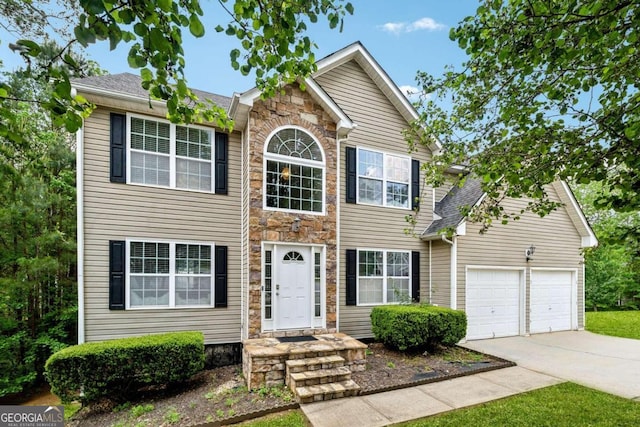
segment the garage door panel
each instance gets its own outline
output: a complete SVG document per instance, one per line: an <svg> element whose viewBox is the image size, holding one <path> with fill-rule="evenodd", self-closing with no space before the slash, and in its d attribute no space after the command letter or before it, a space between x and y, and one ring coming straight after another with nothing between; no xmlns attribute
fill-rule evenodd
<svg viewBox="0 0 640 427"><path fill-rule="evenodd" d="M479 339L518 335L520 331L520 292L521 274L519 270L485 269L468 269L467 274L467 285L466 289L467 301L466 307L468 322L467 339Z"/></svg>
<svg viewBox="0 0 640 427"><path fill-rule="evenodd" d="M570 330L572 326L572 298L573 276L572 271L555 271L533 270L531 277L530 304L531 308L530 321L530 333L536 333L551 332L555 331Z"/></svg>

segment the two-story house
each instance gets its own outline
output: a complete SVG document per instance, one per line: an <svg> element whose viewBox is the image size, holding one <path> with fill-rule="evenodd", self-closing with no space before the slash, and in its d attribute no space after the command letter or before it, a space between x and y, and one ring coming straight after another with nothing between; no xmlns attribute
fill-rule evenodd
<svg viewBox="0 0 640 427"><path fill-rule="evenodd" d="M413 300L465 310L468 316L467 340L582 328L584 324L584 270L581 249L597 242L569 188L562 181L548 187L552 197L565 205L544 218L529 214L507 225L494 225L486 235L460 215L459 206L481 203L483 195L477 182L470 179L463 188L425 188L419 165L430 161L435 145L409 153L402 132L417 115L415 109L368 51L358 42L319 60L317 72L302 83L287 86L284 94L263 101L257 88L230 97L197 91L224 108L236 122L232 133L208 124L183 126L166 121L164 104L149 100L137 76L126 74L91 77L74 82L75 89L98 106L77 135L78 178L79 336L81 342L169 331L201 330L207 344L231 348L248 338L340 332L356 337L371 337L370 310L375 305ZM418 237L406 235L406 215L411 214L419 196L420 212L416 229L424 232ZM506 200L508 209L526 205L526 200ZM440 233L445 226L457 229L451 238Z"/></svg>

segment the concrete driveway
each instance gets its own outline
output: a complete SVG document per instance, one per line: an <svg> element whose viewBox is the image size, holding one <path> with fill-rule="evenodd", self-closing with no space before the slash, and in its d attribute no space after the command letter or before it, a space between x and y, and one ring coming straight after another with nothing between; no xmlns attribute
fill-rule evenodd
<svg viewBox="0 0 640 427"><path fill-rule="evenodd" d="M461 346L474 350L493 355L515 362L522 367L624 397L640 401L640 340L613 337L595 334L585 331L569 331L554 333L473 341L469 341Z"/></svg>

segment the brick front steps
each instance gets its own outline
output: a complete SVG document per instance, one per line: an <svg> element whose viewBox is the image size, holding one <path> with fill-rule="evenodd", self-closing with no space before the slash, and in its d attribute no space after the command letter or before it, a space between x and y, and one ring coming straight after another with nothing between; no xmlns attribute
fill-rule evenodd
<svg viewBox="0 0 640 427"><path fill-rule="evenodd" d="M291 343L281 343L275 338L250 339L243 343L243 372L250 390L262 387L287 384L296 395L299 402L304 403L356 395L360 393L360 388L351 378L351 372L364 370L366 345L347 335L339 333L335 334L315 335L317 340Z"/></svg>

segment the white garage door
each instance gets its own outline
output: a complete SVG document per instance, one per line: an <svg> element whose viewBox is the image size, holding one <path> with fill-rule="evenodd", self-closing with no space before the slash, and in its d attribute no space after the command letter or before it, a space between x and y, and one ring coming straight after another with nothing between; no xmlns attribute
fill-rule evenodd
<svg viewBox="0 0 640 427"><path fill-rule="evenodd" d="M519 335L520 331L521 271L517 270L487 269L468 269L466 279L466 310L468 323L467 334L467 339L481 339Z"/></svg>
<svg viewBox="0 0 640 427"><path fill-rule="evenodd" d="M573 271L532 270L531 274L530 305L530 333L537 333L557 331L570 330L572 325L572 303Z"/></svg>

